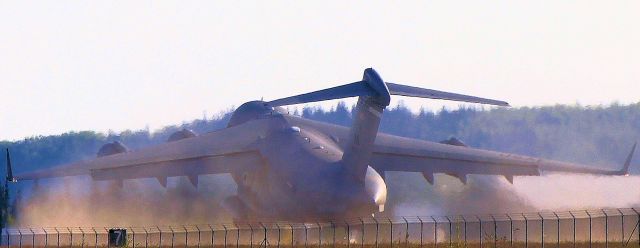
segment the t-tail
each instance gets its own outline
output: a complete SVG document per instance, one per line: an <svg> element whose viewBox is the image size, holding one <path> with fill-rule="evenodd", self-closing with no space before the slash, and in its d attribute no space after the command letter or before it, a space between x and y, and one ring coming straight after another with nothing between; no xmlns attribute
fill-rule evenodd
<svg viewBox="0 0 640 248"><path fill-rule="evenodd" d="M370 68L364 70L363 80L335 87L280 99L265 103L272 107L353 97L359 97L354 116L349 138L342 159L350 175L360 180L364 179L371 156L374 142L378 131L381 118L384 110L390 103L391 95L398 95L414 97L447 100L495 105L500 106L510 106L507 102L471 96L434 90L415 87L399 84L385 82L374 69Z"/></svg>

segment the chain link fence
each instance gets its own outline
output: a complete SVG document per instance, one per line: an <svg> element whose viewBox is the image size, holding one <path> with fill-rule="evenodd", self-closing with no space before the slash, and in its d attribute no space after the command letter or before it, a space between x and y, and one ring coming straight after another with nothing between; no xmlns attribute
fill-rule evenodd
<svg viewBox="0 0 640 248"><path fill-rule="evenodd" d="M579 211L524 213L486 215L375 217L337 221L306 223L268 222L199 225L138 227L114 227L108 228L86 227L28 228L9 228L2 230L1 246L8 247L108 247L112 246L133 247L252 247L339 247L343 248L416 247L436 248L441 247L511 247L534 248L555 247L559 248L594 247L632 247L640 248L640 208L622 208Z"/></svg>

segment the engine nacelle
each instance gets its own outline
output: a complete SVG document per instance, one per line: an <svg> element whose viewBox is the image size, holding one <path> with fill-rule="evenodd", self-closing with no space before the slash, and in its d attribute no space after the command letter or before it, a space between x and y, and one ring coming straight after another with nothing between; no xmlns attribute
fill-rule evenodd
<svg viewBox="0 0 640 248"><path fill-rule="evenodd" d="M186 129L182 129L182 130L174 132L174 133L170 135L167 141L167 142L171 142L188 138L196 137L197 135L196 133L190 130Z"/></svg>
<svg viewBox="0 0 640 248"><path fill-rule="evenodd" d="M451 138L447 140L443 140L438 143L450 145L459 146L467 147L467 145L458 139L454 137L451 137Z"/></svg>
<svg viewBox="0 0 640 248"><path fill-rule="evenodd" d="M102 146L97 153L97 157L109 156L110 155L127 152L129 150L125 145L118 141L115 141L111 143L108 143Z"/></svg>

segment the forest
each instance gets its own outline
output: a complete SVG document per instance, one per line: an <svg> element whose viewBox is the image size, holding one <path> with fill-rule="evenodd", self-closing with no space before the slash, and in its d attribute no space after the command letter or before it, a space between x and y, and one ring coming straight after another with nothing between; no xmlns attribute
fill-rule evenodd
<svg viewBox="0 0 640 248"><path fill-rule="evenodd" d="M561 105L538 107L500 108L483 109L467 107L453 109L442 109L435 111L424 110L414 113L402 105L390 107L385 110L380 128L380 132L432 141L439 141L454 137L473 147L594 165L613 169L621 166L634 142L640 139L640 102L626 105L616 104L601 106ZM0 141L0 148L8 148L11 154L14 173L39 169L79 160L93 158L100 147L107 142L120 141L130 149L135 149L164 142L174 132L184 128L192 130L196 133L204 133L224 128L232 113L231 111L210 117L190 121L156 130L129 130L121 132L102 133L91 131L72 131L58 135L34 136L15 141ZM313 108L296 109L290 114L346 126L350 126L353 107L341 103L328 110ZM12 195L28 188L23 183L11 187ZM640 168L633 166L631 174L640 174ZM640 160L637 155L632 162L636 165L640 164ZM1 200L3 205L8 205L4 195ZM3 219L7 220L7 213L3 213ZM5 174L3 165L1 171ZM12 202L18 197L12 197Z"/></svg>

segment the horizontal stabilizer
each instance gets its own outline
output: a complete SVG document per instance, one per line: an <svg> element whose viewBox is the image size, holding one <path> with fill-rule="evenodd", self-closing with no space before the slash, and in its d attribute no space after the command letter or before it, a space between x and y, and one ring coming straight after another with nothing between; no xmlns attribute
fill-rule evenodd
<svg viewBox="0 0 640 248"><path fill-rule="evenodd" d="M441 91L385 82L381 79L377 72L371 68L367 68L364 73L363 80L356 82L339 86L307 93L275 100L266 103L266 105L274 107L287 105L298 104L354 97L360 97L365 96L376 97L378 102L384 106L388 106L390 95L397 95L413 97L437 99L486 104L501 106L510 106L507 102L496 100Z"/></svg>
<svg viewBox="0 0 640 248"><path fill-rule="evenodd" d="M312 92L284 98L268 102L267 104L272 107L288 105L305 103L337 99L360 96L371 96L377 94L372 88L368 86L366 82L360 81L353 83Z"/></svg>
<svg viewBox="0 0 640 248"><path fill-rule="evenodd" d="M386 84L392 96L393 95L400 95L404 96L425 98L457 101L466 102L486 104L501 106L510 106L507 102L496 100L477 97L459 94L427 89L404 85L392 83L387 82Z"/></svg>

